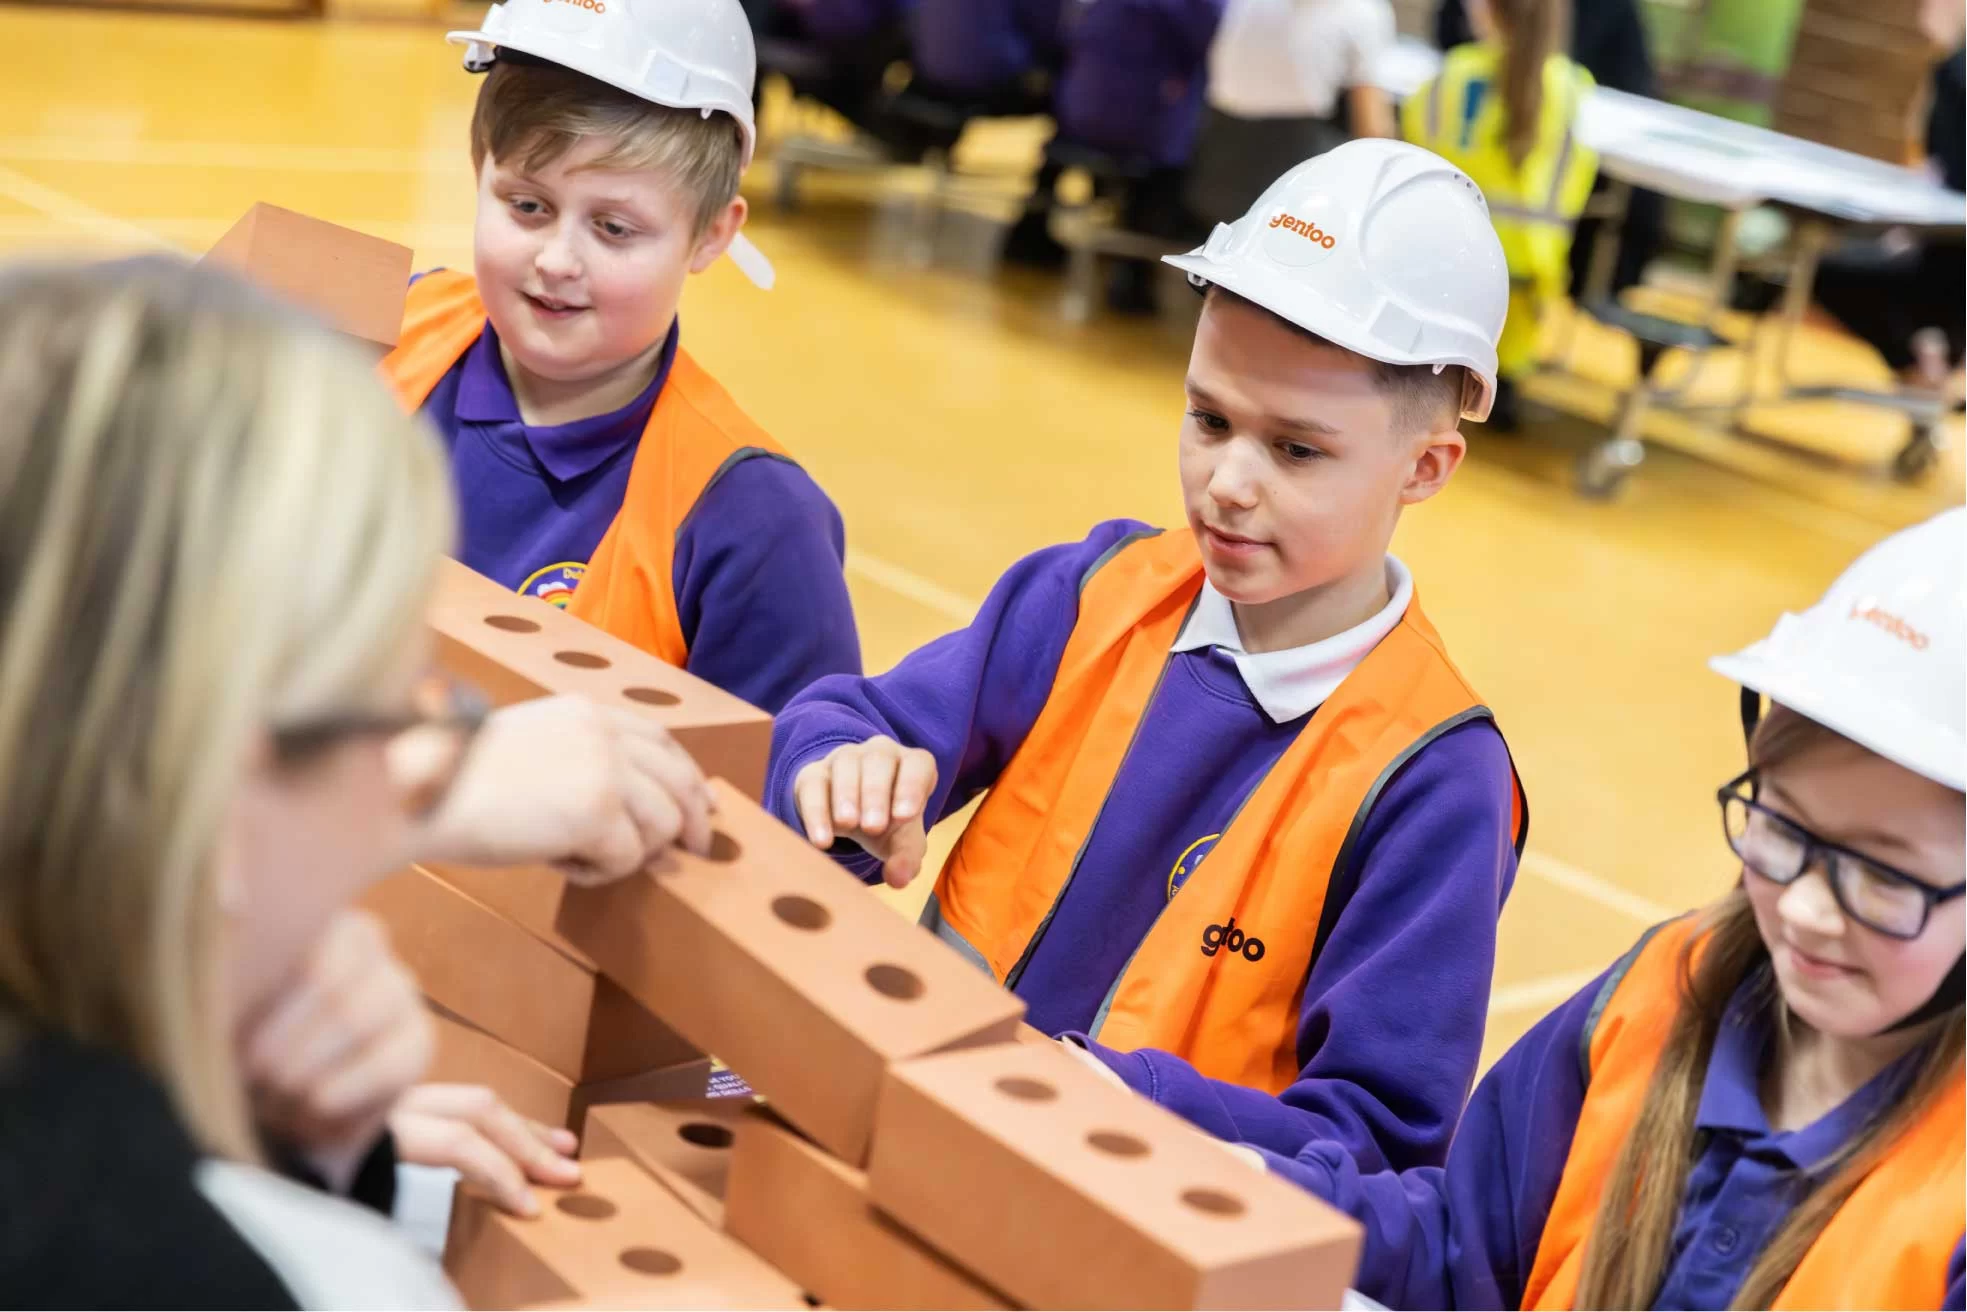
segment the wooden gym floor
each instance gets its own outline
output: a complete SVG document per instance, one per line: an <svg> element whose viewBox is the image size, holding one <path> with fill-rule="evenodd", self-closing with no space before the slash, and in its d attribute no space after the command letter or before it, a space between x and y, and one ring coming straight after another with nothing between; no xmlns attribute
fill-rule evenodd
<svg viewBox="0 0 1967 1312"><path fill-rule="evenodd" d="M1476 434L1472 457L1445 496L1407 516L1395 548L1414 569L1431 614L1506 729L1533 801L1532 842L1503 922L1489 1046L1491 1057L1660 918L1719 894L1735 875L1719 836L1711 790L1742 761L1734 689L1704 669L1705 658L1759 637L1783 608L1805 606L1863 546L1962 498L1958 444L1924 485L1905 489L1833 457L1888 458L1903 427L1864 411L1821 406L1771 409L1757 423L1820 447L1816 460L1695 433L1653 456L1614 505L1586 504L1569 491L1570 461L1595 432L1585 421L1550 417L1515 439ZM1063 320L1056 281L989 267L987 211L1004 212L1010 183L984 184L939 231L934 264L918 270L901 255L911 178L808 176L797 213L776 209L767 162L750 178L754 236L778 265L779 289L759 294L725 262L692 286L683 308L688 344L835 497L848 522L851 579L872 670L965 620L1007 563L1038 546L1078 537L1102 517L1179 520L1173 453L1187 343L1177 294L1167 323ZM204 248L255 200L269 200L415 246L419 265L469 265L473 191L464 134L475 86L436 29L0 5L0 253ZM1601 406L1632 369L1629 345L1588 329L1573 343L1579 414ZM1884 366L1854 343L1812 332L1800 357L1816 381L1876 381ZM1027 124L980 133L962 152L981 169L1019 169L1038 139ZM775 103L767 135L796 116Z"/></svg>

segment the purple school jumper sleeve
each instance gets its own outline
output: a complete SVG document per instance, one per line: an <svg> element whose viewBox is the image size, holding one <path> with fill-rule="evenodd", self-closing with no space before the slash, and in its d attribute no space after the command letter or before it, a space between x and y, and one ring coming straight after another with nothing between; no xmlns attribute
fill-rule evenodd
<svg viewBox="0 0 1967 1312"><path fill-rule="evenodd" d="M1080 581L1111 547L1146 526L1130 521L1110 521L1097 526L1082 542L1043 549L1020 560L997 582L972 623L911 653L890 671L875 677L835 676L821 680L793 699L776 720L765 796L768 804L785 823L801 829L791 785L800 769L842 745L885 735L906 746L928 750L936 758L938 781L924 818L931 827L989 787L1022 743L1045 704L1077 616ZM879 863L858 848L842 843L841 863L864 878L878 878Z"/></svg>
<svg viewBox="0 0 1967 1312"><path fill-rule="evenodd" d="M1467 1109L1445 1165L1398 1171L1364 1171L1338 1143L1310 1144L1294 1156L1265 1153L1268 1169L1317 1194L1362 1222L1366 1235L1354 1288L1391 1307L1518 1308L1576 1128L1585 1090L1581 1046L1588 1018L1604 980L1603 975L1536 1025L1484 1077Z"/></svg>
<svg viewBox="0 0 1967 1312"><path fill-rule="evenodd" d="M838 510L810 476L790 461L758 455L731 466L707 488L678 533L673 566L673 586L692 673L762 709L776 713L799 691L826 675L857 675L862 671L859 640L844 574L844 530Z"/></svg>
<svg viewBox="0 0 1967 1312"><path fill-rule="evenodd" d="M1206 1078L1180 1058L1153 1049L1124 1053L1086 1042L1128 1085L1220 1138L1290 1155L1314 1140L1335 1141L1368 1170L1443 1163L1476 1072L1494 964L1497 919L1514 877L1511 765L1503 740L1491 722L1477 719L1451 730L1417 753L1387 785L1366 821L1353 869L1336 873L1327 899L1332 928L1313 962L1301 1005L1298 1041L1301 1078L1279 1095Z"/></svg>

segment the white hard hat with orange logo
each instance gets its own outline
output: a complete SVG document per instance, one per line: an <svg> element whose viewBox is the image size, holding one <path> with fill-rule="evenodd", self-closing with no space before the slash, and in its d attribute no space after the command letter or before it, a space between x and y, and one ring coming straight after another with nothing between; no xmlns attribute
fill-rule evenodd
<svg viewBox="0 0 1967 1312"><path fill-rule="evenodd" d="M1784 614L1767 637L1736 654L1711 660L1711 669L1912 771L1956 790L1967 790L1967 509L1956 508L1884 540L1853 562L1815 606L1801 614Z"/></svg>
<svg viewBox="0 0 1967 1312"><path fill-rule="evenodd" d="M1509 285L1506 262L1480 190L1464 173L1440 157L1406 142L1359 138L1298 165L1271 185L1241 220L1217 226L1202 248L1166 259L1198 285L1218 285L1339 346L1382 363L1464 367L1477 384L1464 398L1463 417L1485 420L1496 393L1497 343L1507 310Z"/></svg>
<svg viewBox="0 0 1967 1312"><path fill-rule="evenodd" d="M467 45L465 67L479 73L490 68L503 49L578 71L648 101L678 109L730 114L740 130L743 166L749 168L755 150L756 131L752 96L756 78L756 52L749 22L737 0L505 0L493 4L477 30L449 32L447 41ZM734 260L760 286L771 286L771 267L740 233L729 250Z"/></svg>

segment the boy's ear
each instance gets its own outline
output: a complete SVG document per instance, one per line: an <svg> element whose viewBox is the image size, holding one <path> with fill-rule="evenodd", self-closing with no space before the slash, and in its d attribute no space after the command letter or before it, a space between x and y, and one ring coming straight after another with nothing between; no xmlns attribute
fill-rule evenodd
<svg viewBox="0 0 1967 1312"><path fill-rule="evenodd" d="M741 229L748 214L748 204L742 195L733 198L713 219L698 240L692 255L690 267L691 274L702 273L724 254Z"/></svg>
<svg viewBox="0 0 1967 1312"><path fill-rule="evenodd" d="M1401 490L1402 505L1413 505L1431 498L1445 486L1464 458L1467 447L1466 439L1452 420L1447 428L1423 434L1415 439L1413 464L1408 477Z"/></svg>

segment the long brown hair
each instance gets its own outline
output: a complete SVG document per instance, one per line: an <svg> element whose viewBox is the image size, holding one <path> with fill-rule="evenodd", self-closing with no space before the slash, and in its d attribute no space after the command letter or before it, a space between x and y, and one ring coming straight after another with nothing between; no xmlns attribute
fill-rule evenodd
<svg viewBox="0 0 1967 1312"><path fill-rule="evenodd" d="M1680 1007L1640 1111L1604 1190L1588 1243L1574 1306L1581 1308L1652 1307L1664 1276L1693 1158L1696 1115L1712 1051L1724 1012L1740 985L1754 974L1769 984L1761 1002L1781 1026L1785 1014L1746 893L1738 888L1704 914L1703 933L1691 937L1679 963ZM1953 1075L1963 1052L1963 1008L1955 1007L1940 1021L1904 1093L1864 1126L1816 1173L1821 1182L1796 1206L1758 1257L1733 1301L1735 1308L1769 1307L1830 1220L1900 1136L1918 1120ZM1759 726L1749 749L1752 763L1763 769L1817 748L1840 744L1856 752L1862 749L1803 716L1776 705Z"/></svg>
<svg viewBox="0 0 1967 1312"><path fill-rule="evenodd" d="M1504 49L1501 92L1506 122L1505 145L1513 163L1519 168L1536 145L1543 103L1544 67L1550 55L1563 52L1569 40L1570 0L1487 0Z"/></svg>

